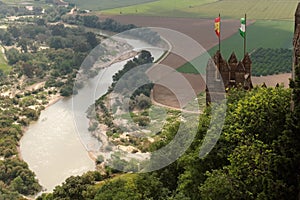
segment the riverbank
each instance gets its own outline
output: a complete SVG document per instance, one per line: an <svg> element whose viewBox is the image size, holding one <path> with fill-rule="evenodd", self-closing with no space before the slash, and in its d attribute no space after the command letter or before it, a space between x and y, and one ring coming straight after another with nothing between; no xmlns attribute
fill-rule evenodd
<svg viewBox="0 0 300 200"><path fill-rule="evenodd" d="M94 140L98 141L92 136L86 133L88 122L85 126L86 115L85 112L90 105L95 101L89 97L94 96L99 97L106 93L112 82L112 76L121 69L122 69L127 60L135 57L139 54L139 50L147 45L139 41L134 41L132 46L131 44L124 45L120 43L110 42L115 45L107 50L107 54L94 63L92 70L99 71L105 68L105 77L101 71L96 77L90 78L86 76L88 81L84 82L82 89L78 89L78 94L70 98L63 99L57 92L47 92L47 104L44 104L44 109L36 123L32 123L27 129L22 138L21 153L20 154L37 176L37 178L43 187L50 191L57 185L62 183L66 178L72 175L79 175L90 170L95 170L95 163L98 157L98 152L89 151L89 147L93 148ZM103 133L100 136L104 144L102 148L109 145L109 140ZM120 145L116 145L113 150L121 149L130 151L127 147ZM113 52L114 48L120 49L119 53ZM161 57L162 51L155 57ZM87 74L79 73L83 78ZM57 175L49 177L53 172ZM106 153L107 157L111 155L109 152ZM79 106L74 108L74 103ZM75 121L78 116L79 122ZM79 130L78 123L81 123ZM117 48L118 45L124 46Z"/></svg>
<svg viewBox="0 0 300 200"><path fill-rule="evenodd" d="M112 155L123 155L119 158L126 160L128 163L132 160L144 161L150 159L151 153L142 151L138 148L132 145L127 145L117 144L122 140L130 140L130 135L134 135L136 131L130 132L126 132L122 133L119 137L115 138L109 137L107 133L110 131L108 127L105 123L99 123L92 119L89 122L90 128L94 123L98 124L96 130L92 131L93 136L97 138L102 144L101 148L97 152L93 151L89 151L89 157L95 161L99 161L98 158L99 156L103 158L99 159L104 161L99 165L103 167L108 164L112 161ZM108 65L99 65L96 67L104 68L112 64L120 62L137 56L140 53L133 50L126 53L122 56L118 58L113 59ZM161 62L168 56L172 49L172 45L164 38L162 38L164 42L168 45L168 50L164 50L160 49L161 51L159 55L155 55L155 61L154 66L158 65ZM146 137L144 142L148 145L156 140L151 137ZM119 126L128 126L126 121L122 120L117 122ZM149 132L149 130L142 130L146 132ZM97 113L101 116L103 114ZM112 94L107 95L111 96Z"/></svg>

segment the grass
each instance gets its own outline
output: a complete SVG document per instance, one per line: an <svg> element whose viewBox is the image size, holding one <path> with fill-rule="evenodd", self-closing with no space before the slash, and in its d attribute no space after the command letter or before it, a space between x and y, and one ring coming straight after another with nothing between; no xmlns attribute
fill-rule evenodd
<svg viewBox="0 0 300 200"><path fill-rule="evenodd" d="M292 48L293 29L294 23L289 21L281 21L261 20L256 22L247 28L247 51L251 53L254 50L261 47L266 48L270 48L274 49L279 48ZM234 51L238 58L242 60L243 52L243 38L237 33L230 37L231 38L226 39L221 42L221 51L224 59L228 59L231 53ZM193 61L194 66L198 66L196 70L190 63L188 63L177 69L179 72L188 73L204 73L207 61L207 57L200 56ZM218 45L208 51L209 54L212 55L218 50Z"/></svg>
<svg viewBox="0 0 300 200"><path fill-rule="evenodd" d="M67 2L72 3L73 3L78 7L82 9L96 10L99 11L107 9L111 9L121 7L129 6L133 6L134 8L134 5L152 2L157 0L97 0L84 0L86 1L80 0L66 0Z"/></svg>
<svg viewBox="0 0 300 200"><path fill-rule="evenodd" d="M7 61L6 61L2 52L2 46L0 46L0 71L1 69L4 73L8 73L9 72L11 68L10 67L7 63Z"/></svg>
<svg viewBox="0 0 300 200"><path fill-rule="evenodd" d="M105 10L104 13L109 14L120 14L118 13L127 14L147 15L152 16L168 16L177 17L179 12L181 13L188 9L189 9L196 6L200 6L204 4L215 2L218 0L164 0L159 0L153 2L140 4L138 5L123 7L118 8L114 9Z"/></svg>
<svg viewBox="0 0 300 200"><path fill-rule="evenodd" d="M152 16L159 16L182 17L215 17L219 12L223 17L232 18L239 18L245 14L243 13L247 13L250 19L276 19L293 20L294 14L298 1L299 0L288 0L286 1L280 0L221 0L177 0L161 0L153 2L141 4L133 6L129 6L116 9L105 10L104 13L111 14L118 14L122 11L122 14L147 15Z"/></svg>
<svg viewBox="0 0 300 200"><path fill-rule="evenodd" d="M294 13L298 4L298 0L250 0L252 1L246 0L223 0L215 3L196 7L190 9L189 12L195 13L199 13L199 16L204 16L211 17L211 14L220 13L225 17L234 18L239 18L246 13L250 19L275 19L294 20Z"/></svg>

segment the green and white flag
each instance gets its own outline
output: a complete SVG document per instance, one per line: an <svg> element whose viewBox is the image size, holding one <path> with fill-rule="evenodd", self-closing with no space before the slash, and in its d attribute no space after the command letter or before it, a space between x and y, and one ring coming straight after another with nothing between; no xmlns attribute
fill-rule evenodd
<svg viewBox="0 0 300 200"><path fill-rule="evenodd" d="M246 26L246 22L245 18L241 18L241 26L239 30L240 34L244 39L245 37Z"/></svg>

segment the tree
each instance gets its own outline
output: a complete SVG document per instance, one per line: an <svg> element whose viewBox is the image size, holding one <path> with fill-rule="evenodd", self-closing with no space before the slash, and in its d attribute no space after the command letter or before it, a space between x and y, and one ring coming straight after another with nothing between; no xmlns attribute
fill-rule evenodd
<svg viewBox="0 0 300 200"><path fill-rule="evenodd" d="M24 193L26 188L24 184L24 182L20 176L16 177L11 183L11 186L13 190L18 192L22 194L23 193Z"/></svg>
<svg viewBox="0 0 300 200"><path fill-rule="evenodd" d="M22 52L27 53L28 51L28 46L27 48L28 42L28 40L24 38L23 37L20 41L19 39L18 45L16 46L21 47Z"/></svg>
<svg viewBox="0 0 300 200"><path fill-rule="evenodd" d="M238 146L230 156L229 155L230 164L221 170L216 170L211 173L207 173L208 177L204 184L200 187L201 195L201 199L242 199L294 199L296 194L293 194L293 187L287 186L285 182L277 179L272 166L274 164L271 162L277 160L278 155L273 152L269 146L258 140L249 140L243 145Z"/></svg>
<svg viewBox="0 0 300 200"><path fill-rule="evenodd" d="M137 103L136 103L139 109L146 109L150 107L151 106L151 102L150 98L144 95L145 94L140 94L140 95L136 97L136 99Z"/></svg>
<svg viewBox="0 0 300 200"><path fill-rule="evenodd" d="M98 45L98 41L95 34L92 32L87 32L86 35L87 42L89 43L92 48L96 47Z"/></svg>
<svg viewBox="0 0 300 200"><path fill-rule="evenodd" d="M41 18L39 18L36 20L36 24L39 26L45 26L46 24L46 23L45 19Z"/></svg>
<svg viewBox="0 0 300 200"><path fill-rule="evenodd" d="M31 64L27 63L23 63L22 66L22 70L27 77L29 78L33 78L34 74L34 68Z"/></svg>
<svg viewBox="0 0 300 200"><path fill-rule="evenodd" d="M19 37L21 34L21 32L19 28L15 26L10 26L6 29L10 32L8 33L11 33L14 38L19 38Z"/></svg>
<svg viewBox="0 0 300 200"><path fill-rule="evenodd" d="M72 176L66 179L66 181L60 186L56 186L52 194L45 195L38 199L44 200L61 199L63 199L82 200L83 199L93 199L96 194L96 190L92 187L96 180L97 181L101 181L102 177L99 172L95 171L97 172L88 172L84 174L81 176Z"/></svg>
<svg viewBox="0 0 300 200"><path fill-rule="evenodd" d="M138 61L140 62L138 62L140 65L148 63L152 63L154 59L149 51L143 50L142 50L138 57Z"/></svg>
<svg viewBox="0 0 300 200"><path fill-rule="evenodd" d="M13 40L12 35L8 32L6 31L0 35L0 38L3 44L7 46L9 46L13 44Z"/></svg>
<svg viewBox="0 0 300 200"><path fill-rule="evenodd" d="M64 48L65 44L64 46L64 39L62 37L58 36L53 36L55 37L51 37L49 41L49 45L51 48L58 49Z"/></svg>
<svg viewBox="0 0 300 200"><path fill-rule="evenodd" d="M88 27L95 28L96 28L97 24L98 20L99 22L99 17L98 17L94 15L84 15L83 18L83 25Z"/></svg>
<svg viewBox="0 0 300 200"><path fill-rule="evenodd" d="M56 25L52 25L50 28L51 31L52 29L52 35L55 36L60 36L65 37L67 33L63 24L58 24Z"/></svg>

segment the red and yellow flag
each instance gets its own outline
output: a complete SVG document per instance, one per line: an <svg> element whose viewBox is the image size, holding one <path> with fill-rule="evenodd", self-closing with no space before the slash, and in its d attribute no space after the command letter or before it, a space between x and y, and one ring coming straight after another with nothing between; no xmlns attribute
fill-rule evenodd
<svg viewBox="0 0 300 200"><path fill-rule="evenodd" d="M215 18L215 32L218 37L220 37L220 17L216 17L218 18Z"/></svg>

